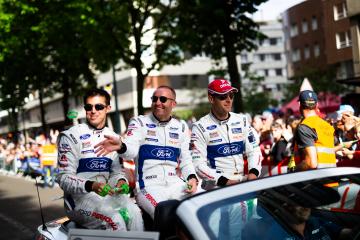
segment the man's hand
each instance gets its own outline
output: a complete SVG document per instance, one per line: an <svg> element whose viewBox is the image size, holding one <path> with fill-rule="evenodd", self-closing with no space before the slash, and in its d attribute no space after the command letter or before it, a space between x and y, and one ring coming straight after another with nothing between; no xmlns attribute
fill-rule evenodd
<svg viewBox="0 0 360 240"><path fill-rule="evenodd" d="M117 191L121 190L121 186L125 184L127 185L127 183L124 179L120 179L117 183L115 188L111 189L111 192L110 190L109 195L112 195L116 193L116 189ZM124 192L119 192L122 193Z"/></svg>
<svg viewBox="0 0 360 240"><path fill-rule="evenodd" d="M346 148L343 148L342 150L342 154L346 156L350 159L352 159L354 154L354 151L350 150Z"/></svg>
<svg viewBox="0 0 360 240"><path fill-rule="evenodd" d="M251 173L249 173L247 179L248 180L252 180L257 179L257 176L255 174Z"/></svg>
<svg viewBox="0 0 360 240"><path fill-rule="evenodd" d="M198 190L197 189L198 182L196 178L192 178L187 182L188 188L184 191L187 193L194 193Z"/></svg>
<svg viewBox="0 0 360 240"><path fill-rule="evenodd" d="M94 146L95 154L97 154L97 156L104 156L113 151L117 151L121 149L122 142L121 139L115 136L104 135L105 139L99 143Z"/></svg>
<svg viewBox="0 0 360 240"><path fill-rule="evenodd" d="M101 196L100 194L103 190L103 189L106 184L104 183L97 182L93 182L92 187L92 191Z"/></svg>

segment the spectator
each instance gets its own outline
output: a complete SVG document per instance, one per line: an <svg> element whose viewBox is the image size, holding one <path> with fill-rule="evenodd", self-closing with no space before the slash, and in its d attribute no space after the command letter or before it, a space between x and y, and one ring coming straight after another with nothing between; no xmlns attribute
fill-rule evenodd
<svg viewBox="0 0 360 240"><path fill-rule="evenodd" d="M284 138L283 133L283 129L282 125L277 122L274 122L271 127L271 131L273 138L273 144L271 148L271 152L270 152L272 163L276 165L283 161L287 161L289 158L290 154L290 150L288 146L288 141Z"/></svg>
<svg viewBox="0 0 360 240"><path fill-rule="evenodd" d="M297 128L295 135L295 145L294 149L295 153L296 170L299 171L317 168L332 167L336 167L336 162L334 148L334 128L328 123L317 115L318 101L316 93L310 90L306 90L299 93L300 111L303 117L303 119Z"/></svg>

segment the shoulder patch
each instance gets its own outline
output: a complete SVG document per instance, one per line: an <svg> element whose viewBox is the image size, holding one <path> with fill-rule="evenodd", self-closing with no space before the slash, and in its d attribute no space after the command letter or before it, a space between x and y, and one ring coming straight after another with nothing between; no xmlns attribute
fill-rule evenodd
<svg viewBox="0 0 360 240"><path fill-rule="evenodd" d="M203 126L199 123L198 126L202 132L205 132L205 130Z"/></svg>
<svg viewBox="0 0 360 240"><path fill-rule="evenodd" d="M137 120L140 124L142 128L144 125L140 118L138 116Z"/></svg>
<svg viewBox="0 0 360 240"><path fill-rule="evenodd" d="M75 144L78 144L78 142L74 136L73 134L70 134L71 139L72 139Z"/></svg>

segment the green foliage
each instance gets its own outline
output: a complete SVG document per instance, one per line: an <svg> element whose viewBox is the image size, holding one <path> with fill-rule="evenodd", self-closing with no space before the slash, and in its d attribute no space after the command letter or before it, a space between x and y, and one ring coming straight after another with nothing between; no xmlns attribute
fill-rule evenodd
<svg viewBox="0 0 360 240"><path fill-rule="evenodd" d="M244 97L244 111L249 113L254 114L260 113L269 108L270 105L276 106L278 101L271 99L270 92L259 92L259 88L262 84L264 80L264 77L258 76L253 72L250 71L250 64L243 64L241 69L245 72L243 78L249 80L249 83L247 87L243 87L242 89Z"/></svg>
<svg viewBox="0 0 360 240"><path fill-rule="evenodd" d="M176 35L181 48L193 55L204 54L215 60L226 58L228 71L232 85L239 89L241 85L241 83L236 56L245 50L250 51L257 48L256 41L266 38L263 34L258 31L259 27L248 15L257 11L256 7L267 0L245 0L223 1L193 0L179 0L179 8L178 25ZM234 111L237 112L243 111L242 97L240 92L235 96L234 105Z"/></svg>

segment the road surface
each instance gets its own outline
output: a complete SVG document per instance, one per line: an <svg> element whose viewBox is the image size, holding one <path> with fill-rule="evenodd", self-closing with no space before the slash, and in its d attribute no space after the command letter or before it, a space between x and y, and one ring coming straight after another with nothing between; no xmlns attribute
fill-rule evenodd
<svg viewBox="0 0 360 240"><path fill-rule="evenodd" d="M7 239L18 240L32 239L36 231L37 226L41 225L41 217L40 213L35 181L31 179L26 179L23 177L10 175L6 175L4 172L0 172L0 239ZM52 220L64 216L63 204L63 200L59 199L62 195L62 191L57 185L53 188L43 188L41 183L39 183L39 190L45 221Z"/></svg>

